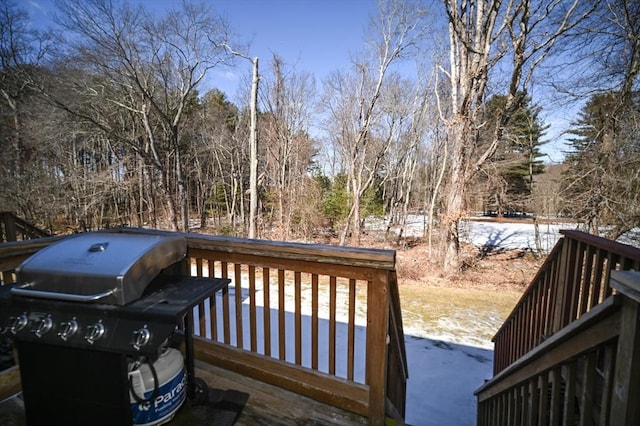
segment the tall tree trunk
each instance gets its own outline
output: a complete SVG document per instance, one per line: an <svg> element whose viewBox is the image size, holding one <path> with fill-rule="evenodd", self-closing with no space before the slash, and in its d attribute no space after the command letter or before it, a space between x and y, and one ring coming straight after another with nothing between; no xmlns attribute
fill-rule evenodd
<svg viewBox="0 0 640 426"><path fill-rule="evenodd" d="M189 232L189 205L185 185L184 174L182 168L181 153L179 143L178 126L174 125L172 128L172 143L174 148L175 162L175 170L177 185L178 204L180 208L181 222L180 230L184 232Z"/></svg>
<svg viewBox="0 0 640 426"><path fill-rule="evenodd" d="M459 223L464 214L464 202L466 194L467 152L470 136L470 127L468 118L458 116L450 126L450 136L453 149L450 164L449 182L445 190L445 206L443 220L443 229L446 233L443 265L446 272L453 272L459 270L461 264L459 256L460 244L459 239Z"/></svg>
<svg viewBox="0 0 640 426"><path fill-rule="evenodd" d="M432 257L433 239L433 231L435 207L437 202L447 166L448 150L448 141L445 140L443 144L442 162L438 174L429 202L427 224L428 240L429 254L430 260ZM433 151L436 155L432 155L432 164L435 164L438 157L437 152L439 149Z"/></svg>
<svg viewBox="0 0 640 426"><path fill-rule="evenodd" d="M257 111L257 102L259 78L258 67L258 57L254 57L252 61L253 67L253 73L250 110L251 119L250 132L250 198L249 221L249 238L256 238L257 234L258 210L258 191L257 184L258 176L257 172L258 166L258 150Z"/></svg>

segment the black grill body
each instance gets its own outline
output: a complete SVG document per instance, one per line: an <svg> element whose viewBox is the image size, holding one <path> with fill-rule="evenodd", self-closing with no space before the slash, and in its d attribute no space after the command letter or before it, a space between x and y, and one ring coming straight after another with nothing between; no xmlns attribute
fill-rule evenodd
<svg viewBox="0 0 640 426"><path fill-rule="evenodd" d="M127 369L132 360L141 359L152 362L171 338L178 334L184 338L185 365L187 372L187 396L194 398L194 366L192 334L192 314L195 307L228 283L227 279L186 277L175 274L186 254L186 242L181 238L128 235L97 233L64 240L48 247L25 261L17 271L17 283L0 287L0 336L13 339L18 354L27 425L130 425L132 421ZM133 247L128 256L122 251ZM109 258L109 253L114 253L114 259ZM75 270L77 264L85 265ZM57 256L56 246L61 248Z"/></svg>

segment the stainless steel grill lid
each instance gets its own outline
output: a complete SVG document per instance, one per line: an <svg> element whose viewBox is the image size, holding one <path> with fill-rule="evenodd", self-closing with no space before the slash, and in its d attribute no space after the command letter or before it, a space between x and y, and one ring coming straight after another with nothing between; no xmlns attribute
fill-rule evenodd
<svg viewBox="0 0 640 426"><path fill-rule="evenodd" d="M86 233L68 237L39 251L21 264L16 270L17 281L20 285L12 290L13 295L85 302L95 302L124 305L139 298L148 284L164 269L183 259L186 254L186 240L182 237L133 234L101 233Z"/></svg>

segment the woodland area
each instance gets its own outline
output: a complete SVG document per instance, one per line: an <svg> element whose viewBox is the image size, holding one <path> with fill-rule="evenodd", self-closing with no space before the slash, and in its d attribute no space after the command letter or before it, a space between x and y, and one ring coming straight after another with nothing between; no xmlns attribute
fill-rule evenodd
<svg viewBox="0 0 640 426"><path fill-rule="evenodd" d="M375 215L402 229L409 213L424 212L428 225L424 240L439 245L444 266L452 271L459 267L459 221L476 211L497 216L525 214L533 219L562 216L584 222L590 232L616 237L640 224L640 91L640 0L381 0L349 69L339 69L321 82L276 53L267 58L253 57L250 45L234 35L233 26L205 2L176 2L174 11L158 17L142 4L116 0L57 0L53 29L35 28L18 1L0 0L0 147L1 151L0 202L3 207L55 234L124 225L183 230L200 228L212 233L280 240L324 240L339 244L358 245L366 219ZM549 125L542 120L552 109L566 109L577 105L582 107L566 137L568 144L564 164L549 165L542 153ZM246 89L246 102L234 104L226 93L205 84L213 69L246 66L249 59L254 70Z"/></svg>

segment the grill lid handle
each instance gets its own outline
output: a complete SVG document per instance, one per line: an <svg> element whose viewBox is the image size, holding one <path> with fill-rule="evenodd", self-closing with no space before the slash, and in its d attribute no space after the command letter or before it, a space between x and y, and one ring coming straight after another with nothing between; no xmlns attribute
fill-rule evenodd
<svg viewBox="0 0 640 426"><path fill-rule="evenodd" d="M53 299L65 301L80 302L91 302L100 300L113 294L118 290L114 289L111 289L105 292L101 293L87 295L83 295L64 293L34 290L23 288L17 288L15 287L10 290L11 294L19 296L40 298Z"/></svg>

